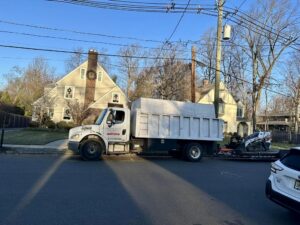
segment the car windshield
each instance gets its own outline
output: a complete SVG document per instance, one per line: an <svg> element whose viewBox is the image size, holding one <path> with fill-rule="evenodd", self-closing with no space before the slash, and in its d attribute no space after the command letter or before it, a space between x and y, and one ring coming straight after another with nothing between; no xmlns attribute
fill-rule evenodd
<svg viewBox="0 0 300 225"><path fill-rule="evenodd" d="M102 122L104 118L104 116L105 116L108 109L106 109L102 111L95 123L96 125L100 125Z"/></svg>

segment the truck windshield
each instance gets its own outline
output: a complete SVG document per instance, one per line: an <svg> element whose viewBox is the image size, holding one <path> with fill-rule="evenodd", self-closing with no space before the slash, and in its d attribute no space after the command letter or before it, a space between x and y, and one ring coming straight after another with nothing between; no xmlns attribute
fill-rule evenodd
<svg viewBox="0 0 300 225"><path fill-rule="evenodd" d="M105 116L108 109L106 109L102 111L95 123L96 125L100 125L102 122L104 118L104 116Z"/></svg>

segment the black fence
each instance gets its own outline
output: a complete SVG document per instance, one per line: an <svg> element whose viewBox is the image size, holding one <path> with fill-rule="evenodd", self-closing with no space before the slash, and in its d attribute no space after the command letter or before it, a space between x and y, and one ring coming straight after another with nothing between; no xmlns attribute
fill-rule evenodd
<svg viewBox="0 0 300 225"><path fill-rule="evenodd" d="M31 119L32 118L20 115L9 113L1 111L0 112L0 128L21 128L28 127L30 123Z"/></svg>
<svg viewBox="0 0 300 225"><path fill-rule="evenodd" d="M286 131L272 131L272 142L293 143L291 144L300 144L300 135L299 133L295 133Z"/></svg>

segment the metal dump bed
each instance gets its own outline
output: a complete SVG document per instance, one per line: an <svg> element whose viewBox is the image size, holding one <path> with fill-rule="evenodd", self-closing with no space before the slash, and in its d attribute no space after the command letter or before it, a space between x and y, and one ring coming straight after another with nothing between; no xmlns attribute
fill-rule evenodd
<svg viewBox="0 0 300 225"><path fill-rule="evenodd" d="M221 141L223 138L223 121L215 118L215 112L213 104L203 104L155 99L140 98L132 103L131 112L131 128L132 136L139 138L178 139L200 140L215 141Z"/></svg>

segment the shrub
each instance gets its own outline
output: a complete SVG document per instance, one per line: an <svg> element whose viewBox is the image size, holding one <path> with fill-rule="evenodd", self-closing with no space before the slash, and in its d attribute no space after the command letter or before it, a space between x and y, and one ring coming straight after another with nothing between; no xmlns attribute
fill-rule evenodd
<svg viewBox="0 0 300 225"><path fill-rule="evenodd" d="M63 129L68 130L76 126L75 125L75 124L71 122L68 122L68 123L65 121L61 121L56 124L56 125L58 129Z"/></svg>
<svg viewBox="0 0 300 225"><path fill-rule="evenodd" d="M56 124L51 120L50 120L45 123L45 124L47 128L51 129L55 129L56 128Z"/></svg>
<svg viewBox="0 0 300 225"><path fill-rule="evenodd" d="M35 121L31 121L29 124L29 127L35 128L39 127L39 123Z"/></svg>

